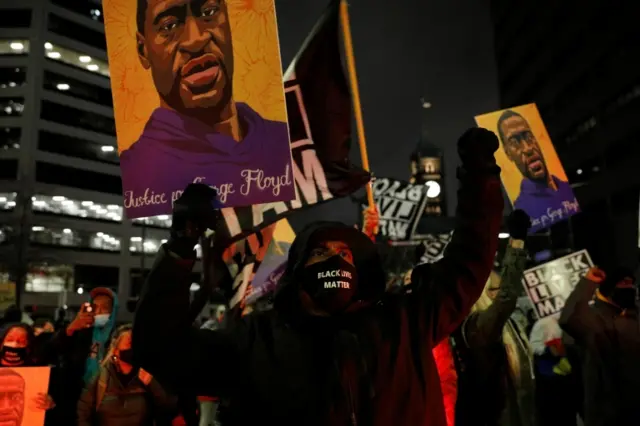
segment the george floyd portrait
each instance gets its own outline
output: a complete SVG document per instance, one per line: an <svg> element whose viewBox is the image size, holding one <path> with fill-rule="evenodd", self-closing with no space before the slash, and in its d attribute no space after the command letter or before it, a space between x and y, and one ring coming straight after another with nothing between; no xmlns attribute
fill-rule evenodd
<svg viewBox="0 0 640 426"><path fill-rule="evenodd" d="M46 394L48 389L50 371L50 367L20 367L14 368L4 367L0 369L0 425L5 426L43 426L46 411L35 407L33 402L38 394Z"/></svg>
<svg viewBox="0 0 640 426"><path fill-rule="evenodd" d="M535 104L530 104L522 106L494 112L475 117L477 125L497 133L502 148L496 152L496 161L502 170L501 179L509 198L515 209L522 209L531 217L532 225L530 232L546 228L579 212L579 205Z"/></svg>
<svg viewBox="0 0 640 426"><path fill-rule="evenodd" d="M123 186L124 204L127 217L134 218L168 213L181 192L191 182L205 183L218 189L220 206L230 207L290 200L295 197L274 1L251 2L243 0L106 0L103 3Z"/></svg>
<svg viewBox="0 0 640 426"><path fill-rule="evenodd" d="M25 380L19 373L9 368L0 368L0 424L4 425L21 426L23 420L25 404Z"/></svg>

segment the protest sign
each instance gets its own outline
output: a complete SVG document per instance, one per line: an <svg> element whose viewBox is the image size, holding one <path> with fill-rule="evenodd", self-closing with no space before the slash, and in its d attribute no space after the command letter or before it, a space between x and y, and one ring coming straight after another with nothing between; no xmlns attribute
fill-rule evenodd
<svg viewBox="0 0 640 426"><path fill-rule="evenodd" d="M421 243L425 246L425 251L420 260L420 263L434 263L441 259L448 244L450 243L454 231L446 234L430 235L426 235Z"/></svg>
<svg viewBox="0 0 640 426"><path fill-rule="evenodd" d="M125 213L129 219L171 213L172 204L190 182L201 182L217 188L219 205L229 207L292 200L295 196L292 163L274 1L242 2L219 1L180 3L160 1L104 0L103 4L118 145L122 175Z"/></svg>
<svg viewBox="0 0 640 426"><path fill-rule="evenodd" d="M560 313L567 299L579 281L593 265L591 258L586 250L582 250L525 271L523 275L522 284L533 305L538 318L542 318Z"/></svg>
<svg viewBox="0 0 640 426"><path fill-rule="evenodd" d="M351 134L351 98L341 65L338 11L338 2L332 2L287 70L284 83L293 163L292 174L295 187L295 198L290 201L281 201L253 206L222 209L228 235L231 240L237 241L255 233L293 212L354 193L369 181L369 173L348 162Z"/></svg>
<svg viewBox="0 0 640 426"><path fill-rule="evenodd" d="M424 210L427 199L426 194L428 188L424 185L417 185L389 178L376 178L372 185L375 201L380 215L379 234L384 238L391 240L410 240L414 233L418 222ZM363 210L369 205L362 205Z"/></svg>
<svg viewBox="0 0 640 426"><path fill-rule="evenodd" d="M532 225L530 233L546 228L579 212L579 205L535 103L522 106L493 112L475 117L477 125L492 131L500 138L500 147L495 154L496 161L501 169L501 179L509 198L515 209L522 209L531 217Z"/></svg>
<svg viewBox="0 0 640 426"><path fill-rule="evenodd" d="M23 367L15 368L5 367L0 369L0 423L18 426L43 426L46 411L36 407L34 400L39 394L47 394L50 374L50 367Z"/></svg>

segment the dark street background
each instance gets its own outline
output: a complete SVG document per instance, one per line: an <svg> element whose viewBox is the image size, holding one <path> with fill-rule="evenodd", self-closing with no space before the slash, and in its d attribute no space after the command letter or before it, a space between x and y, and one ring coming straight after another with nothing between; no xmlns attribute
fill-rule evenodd
<svg viewBox="0 0 640 426"><path fill-rule="evenodd" d="M428 122L432 142L444 150L447 179L446 184L448 208L451 215L455 204L455 168L458 162L455 145L458 136L467 128L475 125L473 118L477 114L498 109L499 102L489 1L457 0L447 1L398 0L351 0L349 8L371 170L377 175L409 179L409 156L419 140L423 112L420 102L421 93L432 104ZM283 67L287 68L303 41L326 6L326 1L276 0ZM323 218L355 223L358 219L356 206L347 198L316 207L302 214L293 215L290 220L296 231L305 224ZM355 163L361 164L354 123L352 157Z"/></svg>

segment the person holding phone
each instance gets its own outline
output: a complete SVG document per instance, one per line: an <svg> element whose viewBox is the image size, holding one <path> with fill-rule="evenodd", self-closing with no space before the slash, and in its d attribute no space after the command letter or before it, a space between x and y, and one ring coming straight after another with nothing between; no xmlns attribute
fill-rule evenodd
<svg viewBox="0 0 640 426"><path fill-rule="evenodd" d="M109 288L100 287L93 289L90 293L90 300L82 305L76 317L68 326L58 331L54 339L57 351L62 358L62 363L65 386L65 398L58 405L64 405L66 424L76 424L76 404L83 388L98 374L100 364L104 358L111 335L114 328L118 307L117 295Z"/></svg>

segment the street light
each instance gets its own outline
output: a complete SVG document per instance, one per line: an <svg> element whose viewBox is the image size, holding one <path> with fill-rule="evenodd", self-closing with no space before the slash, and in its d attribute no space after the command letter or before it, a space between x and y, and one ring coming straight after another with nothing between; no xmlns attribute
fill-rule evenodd
<svg viewBox="0 0 640 426"><path fill-rule="evenodd" d="M441 188L439 184L435 181L429 181L425 182L425 186L427 186L427 192L426 194L428 198L436 198L440 195L441 191Z"/></svg>

